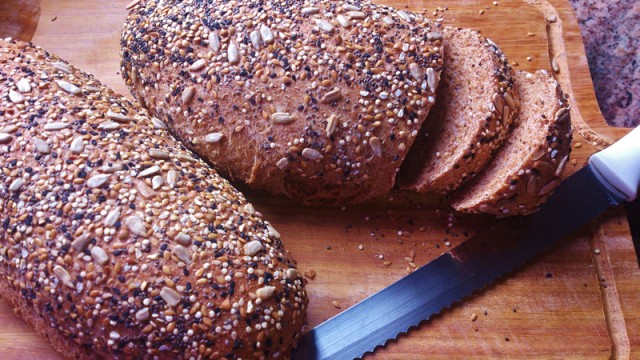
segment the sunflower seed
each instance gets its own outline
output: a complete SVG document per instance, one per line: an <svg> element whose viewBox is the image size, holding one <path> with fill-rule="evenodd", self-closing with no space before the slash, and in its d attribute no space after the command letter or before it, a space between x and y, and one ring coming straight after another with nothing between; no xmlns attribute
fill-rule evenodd
<svg viewBox="0 0 640 360"><path fill-rule="evenodd" d="M139 192L143 197L148 198L153 197L155 194L153 190L143 181L138 181L137 184L137 188Z"/></svg>
<svg viewBox="0 0 640 360"><path fill-rule="evenodd" d="M138 216L134 215L130 216L125 219L125 223L132 234L139 236L146 237L147 233L147 230L145 225L143 219Z"/></svg>
<svg viewBox="0 0 640 360"><path fill-rule="evenodd" d="M428 32L427 35L427 39L430 40L442 40L443 37L441 33L439 32Z"/></svg>
<svg viewBox="0 0 640 360"><path fill-rule="evenodd" d="M76 238L71 244L72 247L78 252L82 252L88 245L91 241L91 237L89 234L85 234Z"/></svg>
<svg viewBox="0 0 640 360"><path fill-rule="evenodd" d="M127 10L129 10L133 8L141 2L141 0L134 0L125 6L126 11Z"/></svg>
<svg viewBox="0 0 640 360"><path fill-rule="evenodd" d="M100 130L109 131L116 130L120 129L121 125L121 124L112 121L109 121L99 124L98 129Z"/></svg>
<svg viewBox="0 0 640 360"><path fill-rule="evenodd" d="M51 150L50 146L43 140L39 138L34 138L34 145L37 151L41 154L48 154L52 151Z"/></svg>
<svg viewBox="0 0 640 360"><path fill-rule="evenodd" d="M186 162L194 162L195 160L193 157L187 154L183 153L179 153L174 156L178 159L178 160Z"/></svg>
<svg viewBox="0 0 640 360"><path fill-rule="evenodd" d="M382 19L385 24L390 25L394 25L395 23L395 22L392 17L388 16L386 16Z"/></svg>
<svg viewBox="0 0 640 360"><path fill-rule="evenodd" d="M544 186L542 188L539 193L539 196L543 196L548 194L552 192L556 187L558 183L558 181L556 180L552 180Z"/></svg>
<svg viewBox="0 0 640 360"><path fill-rule="evenodd" d="M281 236L279 232L269 223L267 223L267 230L269 235L272 236L277 239L280 239Z"/></svg>
<svg viewBox="0 0 640 360"><path fill-rule="evenodd" d="M327 124L325 130L327 137L330 137L335 131L337 127L338 122L337 120L337 116L333 113L327 120Z"/></svg>
<svg viewBox="0 0 640 360"><path fill-rule="evenodd" d="M170 158L170 154L167 152L153 148L149 150L148 154L151 158L159 160L167 160Z"/></svg>
<svg viewBox="0 0 640 360"><path fill-rule="evenodd" d="M341 14L340 14L336 16L336 19L340 25L341 26L345 28L349 28L352 25L350 19L345 16Z"/></svg>
<svg viewBox="0 0 640 360"><path fill-rule="evenodd" d="M160 174L161 169L159 166L155 165L154 165L140 172L137 177L140 178L142 178L158 174L159 172Z"/></svg>
<svg viewBox="0 0 640 360"><path fill-rule="evenodd" d="M234 42L230 42L227 50L228 60L231 65L234 65L239 63L240 57L239 52L237 46Z"/></svg>
<svg viewBox="0 0 640 360"><path fill-rule="evenodd" d="M90 188L98 188L101 186L106 183L110 176L110 174L100 174L92 177L87 181L87 186Z"/></svg>
<svg viewBox="0 0 640 360"><path fill-rule="evenodd" d="M153 124L155 128L160 129L166 129L166 124L165 126L164 122L159 119L155 117L153 117L151 118L152 124Z"/></svg>
<svg viewBox="0 0 640 360"><path fill-rule="evenodd" d="M416 81L421 81L424 75L420 67L417 63L413 62L409 65L409 68L410 72L414 79L418 80Z"/></svg>
<svg viewBox="0 0 640 360"><path fill-rule="evenodd" d="M195 87L193 86L187 86L183 91L181 97L182 103L186 105L190 103L193 98L195 94Z"/></svg>
<svg viewBox="0 0 640 360"><path fill-rule="evenodd" d="M108 227L111 227L115 225L119 219L121 213L119 208L117 208L108 213L104 220L104 225Z"/></svg>
<svg viewBox="0 0 640 360"><path fill-rule="evenodd" d="M276 162L276 166L281 170L285 170L289 165L289 161L288 159L283 157Z"/></svg>
<svg viewBox="0 0 640 360"><path fill-rule="evenodd" d="M252 44L254 48L259 49L260 49L260 34L258 30L255 30L250 33L250 39Z"/></svg>
<svg viewBox="0 0 640 360"><path fill-rule="evenodd" d="M53 123L48 123L44 125L44 130L47 131L56 131L64 129L68 127L69 127L70 124L69 123L59 122L51 122Z"/></svg>
<svg viewBox="0 0 640 360"><path fill-rule="evenodd" d="M569 111L569 108L565 107L563 107L558 110L555 115L555 121L557 121L561 120L562 116Z"/></svg>
<svg viewBox="0 0 640 360"><path fill-rule="evenodd" d="M59 87L66 92L71 94L74 95L79 95L83 92L80 88L75 85L70 83L63 80L56 81L56 82Z"/></svg>
<svg viewBox="0 0 640 360"><path fill-rule="evenodd" d="M11 191L15 191L13 192L20 190L20 189L24 184L24 180L21 178L17 178L10 184L9 189Z"/></svg>
<svg viewBox="0 0 640 360"><path fill-rule="evenodd" d="M205 67L206 63L204 59L200 59L196 61L189 67L189 70L194 72L202 70Z"/></svg>
<svg viewBox="0 0 640 360"><path fill-rule="evenodd" d="M213 132L215 133L210 133L206 135L204 140L205 140L206 143L216 143L220 141L223 137L223 134L219 132Z"/></svg>
<svg viewBox="0 0 640 360"><path fill-rule="evenodd" d="M143 321L148 320L150 316L149 310L148 308L144 308L136 312L135 316L137 321Z"/></svg>
<svg viewBox="0 0 640 360"><path fill-rule="evenodd" d="M266 286L256 290L256 296L262 300L266 300L270 298L274 295L276 288L273 286Z"/></svg>
<svg viewBox="0 0 640 360"><path fill-rule="evenodd" d="M189 235L182 232L180 232L175 238L176 241L181 244L187 246L191 243L191 239Z"/></svg>
<svg viewBox="0 0 640 360"><path fill-rule="evenodd" d="M302 156L310 160L314 161L323 159L323 157L321 153L314 149L310 148L304 148L302 151Z"/></svg>
<svg viewBox="0 0 640 360"><path fill-rule="evenodd" d="M170 306L175 306L180 302L181 298L180 294L174 290L168 287L163 287L160 292L160 294L159 294L166 303Z"/></svg>
<svg viewBox="0 0 640 360"><path fill-rule="evenodd" d="M101 172L109 174L115 173L119 171L123 170L123 166L121 164L117 163L110 163L102 166L100 170Z"/></svg>
<svg viewBox="0 0 640 360"><path fill-rule="evenodd" d="M437 84L437 80L436 76L437 76L433 68L429 67L426 71L427 79L427 83L431 92L434 93L436 92Z"/></svg>
<svg viewBox="0 0 640 360"><path fill-rule="evenodd" d="M106 115L108 118L118 122L129 122L135 119L132 118L132 117L125 115L121 113L113 112L113 111L109 109Z"/></svg>
<svg viewBox="0 0 640 360"><path fill-rule="evenodd" d="M11 89L9 91L9 98L11 102L16 103L23 103L25 99L23 95L18 92L15 91Z"/></svg>
<svg viewBox="0 0 640 360"><path fill-rule="evenodd" d="M219 36L215 32L211 32L208 37L209 43L210 48L217 54L219 52L221 45Z"/></svg>
<svg viewBox="0 0 640 360"><path fill-rule="evenodd" d="M302 15L314 15L320 12L320 9L315 7L306 7L301 10Z"/></svg>
<svg viewBox="0 0 640 360"><path fill-rule="evenodd" d="M175 188L177 184L177 182L178 174L176 170L169 170L167 174L166 181L170 188Z"/></svg>
<svg viewBox="0 0 640 360"><path fill-rule="evenodd" d="M337 87L332 90L328 92L322 97L321 102L324 103L331 103L338 100L342 99L342 94L340 88L337 88Z"/></svg>
<svg viewBox="0 0 640 360"><path fill-rule="evenodd" d="M29 80L25 78L20 79L17 84L18 91L22 93L29 92L31 91L31 86Z"/></svg>
<svg viewBox="0 0 640 360"><path fill-rule="evenodd" d="M560 71L560 69L557 61L555 57L553 57L551 61L552 70L556 73L559 73Z"/></svg>
<svg viewBox="0 0 640 360"><path fill-rule="evenodd" d="M157 175L152 178L152 189L155 190L156 190L162 186L164 181L162 176L161 175Z"/></svg>
<svg viewBox="0 0 640 360"><path fill-rule="evenodd" d="M381 142L379 138L377 137L371 137L369 140L369 144L373 152L376 157L381 157L382 153Z"/></svg>
<svg viewBox="0 0 640 360"><path fill-rule="evenodd" d="M8 125L1 130L0 129L0 133L4 133L6 134L13 133L18 130L18 126L14 125Z"/></svg>
<svg viewBox="0 0 640 360"><path fill-rule="evenodd" d="M503 96L503 99L508 106L512 109L515 109L515 104L513 98L509 92L505 92Z"/></svg>
<svg viewBox="0 0 640 360"><path fill-rule="evenodd" d="M60 282L68 287L73 288L75 288L74 287L71 276L70 275L67 271L66 269L59 265L55 265L57 266L54 266L53 271L56 276Z"/></svg>
<svg viewBox="0 0 640 360"><path fill-rule="evenodd" d="M82 153L84 149L84 145L83 140L80 136L74 138L70 145L70 149L71 153L76 154L76 155Z"/></svg>
<svg viewBox="0 0 640 360"><path fill-rule="evenodd" d="M538 181L537 176L531 175L528 180L526 189L528 194L533 194L536 190L538 185Z"/></svg>
<svg viewBox="0 0 640 360"><path fill-rule="evenodd" d="M109 257L105 251L105 250L100 247L96 246L94 246L91 250L90 252L92 257L97 264L102 266L106 265L109 261Z"/></svg>
<svg viewBox="0 0 640 360"><path fill-rule="evenodd" d="M56 62L52 64L52 68L53 68L56 70L69 74L71 73L71 69L70 69L69 65L66 64L62 62Z"/></svg>
<svg viewBox="0 0 640 360"><path fill-rule="evenodd" d="M274 39L274 37L270 29L270 28L263 24L262 24L260 28L260 34L264 43L269 44L273 43Z"/></svg>
<svg viewBox="0 0 640 360"><path fill-rule="evenodd" d="M400 18L408 22L412 22L412 18L409 13L403 10L399 11L398 10L397 14Z"/></svg>
<svg viewBox="0 0 640 360"><path fill-rule="evenodd" d="M286 124L290 123L296 119L288 113L276 112L271 115L271 119L273 123L278 124Z"/></svg>
<svg viewBox="0 0 640 360"><path fill-rule="evenodd" d="M343 5L343 9L346 11L358 11L362 9L356 5L354 5L352 4L347 3Z"/></svg>
<svg viewBox="0 0 640 360"><path fill-rule="evenodd" d="M253 240L244 245L243 250L245 255L252 256L256 255L258 253L263 249L263 246L261 242L257 240Z"/></svg>
<svg viewBox="0 0 640 360"><path fill-rule="evenodd" d="M6 144L12 141L13 137L11 135L4 133L0 133L0 144Z"/></svg>
<svg viewBox="0 0 640 360"><path fill-rule="evenodd" d="M346 14L348 14L349 19L362 20L366 18L366 14L364 12L360 11L350 11Z"/></svg>
<svg viewBox="0 0 640 360"><path fill-rule="evenodd" d="M558 165L554 174L556 177L560 177L567 163L569 156L570 155L565 155L561 160Z"/></svg>
<svg viewBox="0 0 640 360"><path fill-rule="evenodd" d="M314 19L314 20L316 24L321 30L329 33L333 31L334 29L333 25L327 21L322 19L316 19L318 18Z"/></svg>
<svg viewBox="0 0 640 360"><path fill-rule="evenodd" d="M188 251L184 246L180 245L176 245L173 249L173 253L178 259L186 264L190 264L191 263L191 259Z"/></svg>
<svg viewBox="0 0 640 360"><path fill-rule="evenodd" d="M511 119L510 114L511 112L509 107L508 106L504 106L502 112L502 123L505 124L509 124L511 123Z"/></svg>

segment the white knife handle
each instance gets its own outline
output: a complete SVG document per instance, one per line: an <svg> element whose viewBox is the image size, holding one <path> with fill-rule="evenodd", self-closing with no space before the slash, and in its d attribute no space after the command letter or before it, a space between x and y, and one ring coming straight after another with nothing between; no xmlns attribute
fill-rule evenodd
<svg viewBox="0 0 640 360"><path fill-rule="evenodd" d="M614 144L603 150L591 156L589 160L589 165L601 179L609 189L623 196L626 201L633 201L637 196L638 190L640 186L640 125Z"/></svg>

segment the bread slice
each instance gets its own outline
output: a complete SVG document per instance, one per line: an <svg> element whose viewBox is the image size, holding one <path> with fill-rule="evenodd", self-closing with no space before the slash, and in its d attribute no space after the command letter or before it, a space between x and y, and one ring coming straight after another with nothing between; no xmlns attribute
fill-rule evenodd
<svg viewBox="0 0 640 360"><path fill-rule="evenodd" d="M516 70L514 79L521 101L520 114L507 142L496 154L485 170L468 184L451 196L451 204L457 211L492 213L500 216L526 214L536 210L557 185L564 168L568 160L571 147L571 128L569 110L566 100L557 82L545 71L539 71L534 74Z"/></svg>
<svg viewBox="0 0 640 360"><path fill-rule="evenodd" d="M444 60L444 67L434 106L420 132L401 169L398 180L400 188L421 192L446 192L457 188L467 179L473 177L489 159L494 151L503 143L513 118L518 110L518 99L513 87L511 69L505 56L495 44L471 29L445 28L443 32Z"/></svg>

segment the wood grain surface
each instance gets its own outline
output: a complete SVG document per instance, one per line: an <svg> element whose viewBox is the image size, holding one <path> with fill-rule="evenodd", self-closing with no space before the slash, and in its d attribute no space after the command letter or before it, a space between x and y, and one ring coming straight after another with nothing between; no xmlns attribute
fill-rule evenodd
<svg viewBox="0 0 640 360"><path fill-rule="evenodd" d="M507 277L400 338L367 358L388 359L469 359L482 358L573 359L640 358L640 273L623 210L613 209L568 238L558 246ZM471 236L494 220L488 217L453 213L440 197L394 192L386 198L358 206L306 208L291 201L239 186L253 203L276 227L302 270L309 276L308 291L310 295L309 327L313 327L396 280ZM567 1L464 1L387 0L378 2L423 13L431 19L442 19L444 24L477 29L500 45L516 69L546 69L551 72L554 58L559 71L555 74L571 101L575 141L567 176L584 165L590 154L619 138L629 130L607 127L597 105L580 34L573 11ZM126 14L127 0L42 0L40 17L33 41L89 72L121 93L128 94L119 74L119 37ZM0 346L3 359L56 359L60 357L4 304L0 302Z"/></svg>

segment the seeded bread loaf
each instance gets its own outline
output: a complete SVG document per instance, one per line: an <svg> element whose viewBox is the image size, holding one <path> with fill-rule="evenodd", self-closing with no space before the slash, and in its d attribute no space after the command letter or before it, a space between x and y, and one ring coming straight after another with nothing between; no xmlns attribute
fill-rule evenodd
<svg viewBox="0 0 640 360"><path fill-rule="evenodd" d="M278 194L284 194L305 204L334 204L356 202L387 194L394 185L396 174L433 103L442 63L441 35L433 24L408 12L372 4L368 1L263 1L241 0L227 3L189 0L148 1L133 4L122 35L122 74L133 95L156 116L164 121L177 137L230 178Z"/></svg>
<svg viewBox="0 0 640 360"><path fill-rule="evenodd" d="M302 329L307 301L304 283L275 231L230 184L171 137L160 120L150 118L146 111L55 56L29 44L0 39L0 295L65 357L77 359L174 358L285 358Z"/></svg>
<svg viewBox="0 0 640 360"><path fill-rule="evenodd" d="M510 66L505 56L496 45L473 30L447 27L443 30L444 67L435 105L420 132L401 169L398 181L401 188L421 192L446 192L456 189L466 180L476 175L505 140L514 116L518 110L519 102L513 84Z"/></svg>
<svg viewBox="0 0 640 360"><path fill-rule="evenodd" d="M506 144L499 150L483 172L459 191L452 195L451 204L456 210L470 212L484 212L502 216L526 214L536 210L557 185L568 160L571 147L571 133L570 114L567 102L557 82L545 71L539 71L534 74L516 70L514 78L521 101L520 113L513 130Z"/></svg>

